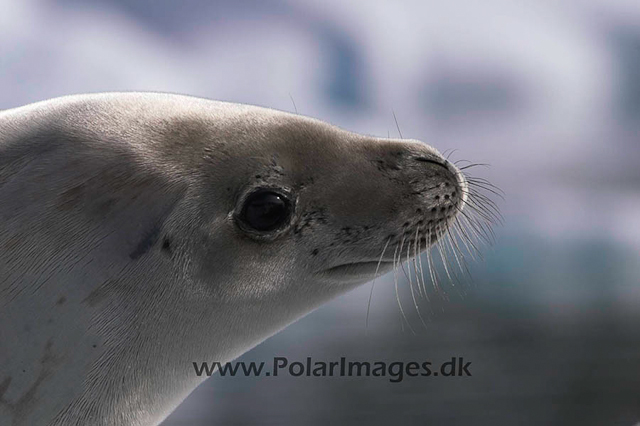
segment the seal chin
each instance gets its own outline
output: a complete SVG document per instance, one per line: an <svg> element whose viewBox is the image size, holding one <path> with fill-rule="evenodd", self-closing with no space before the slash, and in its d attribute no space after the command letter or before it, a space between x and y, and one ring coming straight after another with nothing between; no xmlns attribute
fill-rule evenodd
<svg viewBox="0 0 640 426"><path fill-rule="evenodd" d="M329 279L333 281L351 282L356 281L369 281L392 270L394 266L393 261L362 261L342 264L317 272L321 277Z"/></svg>

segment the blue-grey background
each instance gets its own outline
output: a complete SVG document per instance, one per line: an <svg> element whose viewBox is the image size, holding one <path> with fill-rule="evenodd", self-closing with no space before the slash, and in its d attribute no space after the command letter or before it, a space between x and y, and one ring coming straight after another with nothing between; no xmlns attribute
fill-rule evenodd
<svg viewBox="0 0 640 426"><path fill-rule="evenodd" d="M498 200L506 222L496 230L497 241L472 268L473 282L466 282L467 296L434 301L426 330L411 310L406 282L400 281L400 294L416 334L403 327L391 278L377 281L366 331L368 285L324 306L245 355L242 360L270 361L276 355L302 360L308 356L329 362L343 355L351 360L442 361L458 355L472 362L472 378L408 378L397 384L378 378L214 378L204 383L165 421L164 426L192 425L407 424L452 425L633 425L640 421L640 2L636 0L505 1L365 0L230 0L226 1L76 0L0 0L0 110L65 94L120 90L166 91L292 110L313 116L353 131L380 136L398 136L393 111L403 136L422 140L442 150L457 148L453 158L492 164L491 168L474 172L503 188L506 200Z"/></svg>

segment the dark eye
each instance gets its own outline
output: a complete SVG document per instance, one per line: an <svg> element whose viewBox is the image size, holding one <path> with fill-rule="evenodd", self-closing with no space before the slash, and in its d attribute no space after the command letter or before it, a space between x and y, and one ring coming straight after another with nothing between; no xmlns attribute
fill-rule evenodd
<svg viewBox="0 0 640 426"><path fill-rule="evenodd" d="M273 231L283 226L288 222L291 210L289 201L284 195L268 190L258 190L247 197L244 204L240 217L243 222L250 228L257 231L264 232Z"/></svg>

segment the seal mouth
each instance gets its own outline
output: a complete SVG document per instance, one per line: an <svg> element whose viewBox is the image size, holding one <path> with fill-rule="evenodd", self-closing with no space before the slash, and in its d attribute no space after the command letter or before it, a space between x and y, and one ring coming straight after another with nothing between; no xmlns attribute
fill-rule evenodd
<svg viewBox="0 0 640 426"><path fill-rule="evenodd" d="M379 261L370 261L354 262L342 264L320 271L319 274L328 278L345 280L356 279L372 279L393 269L394 265L393 261Z"/></svg>

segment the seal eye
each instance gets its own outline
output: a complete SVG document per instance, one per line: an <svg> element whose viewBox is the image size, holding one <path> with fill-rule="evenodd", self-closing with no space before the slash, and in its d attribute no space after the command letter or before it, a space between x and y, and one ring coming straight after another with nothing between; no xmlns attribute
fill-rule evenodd
<svg viewBox="0 0 640 426"><path fill-rule="evenodd" d="M242 211L241 216L242 221L249 227L256 231L263 232L272 231L281 227L286 224L290 216L290 203L284 195L268 190L259 190L249 195L245 201Z"/></svg>

